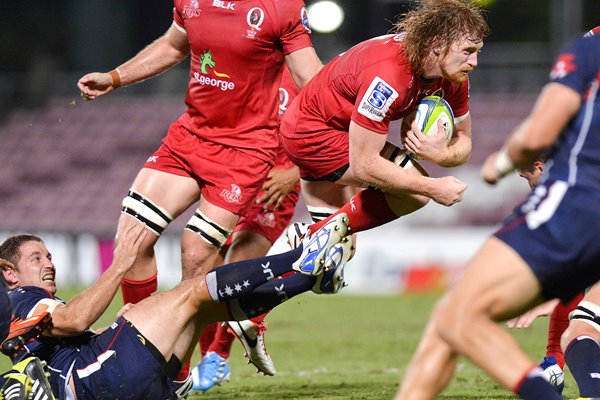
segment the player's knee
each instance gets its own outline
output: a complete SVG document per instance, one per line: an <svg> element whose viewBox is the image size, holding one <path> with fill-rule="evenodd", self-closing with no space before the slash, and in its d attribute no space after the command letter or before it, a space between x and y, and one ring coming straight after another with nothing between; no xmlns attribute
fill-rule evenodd
<svg viewBox="0 0 600 400"><path fill-rule="evenodd" d="M167 211L163 209L146 197L130 189L127 196L122 200L122 213L129 215L144 223L149 230L154 233L157 237L161 235L164 230L173 219L173 218Z"/></svg>
<svg viewBox="0 0 600 400"><path fill-rule="evenodd" d="M185 229L196 234L206 242L219 250L225 243L232 230L219 224L215 221L212 220L198 209L189 221Z"/></svg>
<svg viewBox="0 0 600 400"><path fill-rule="evenodd" d="M600 306L599 306L592 302L584 300L580 302L576 309L569 315L570 322L568 327L563 334L561 338L561 346L564 351L573 340L579 337L584 336L590 337L600 343Z"/></svg>
<svg viewBox="0 0 600 400"><path fill-rule="evenodd" d="M468 345L472 331L472 324L478 314L476 310L468 304L466 305L459 304L452 296L447 296L440 301L436 305L433 312L433 316L436 329L440 337L454 348L459 349Z"/></svg>

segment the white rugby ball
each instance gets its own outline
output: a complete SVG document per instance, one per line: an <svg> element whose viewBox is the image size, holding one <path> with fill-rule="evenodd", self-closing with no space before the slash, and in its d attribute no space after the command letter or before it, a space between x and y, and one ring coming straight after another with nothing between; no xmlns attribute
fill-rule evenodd
<svg viewBox="0 0 600 400"><path fill-rule="evenodd" d="M454 130L454 117L453 112L449 104L440 96L427 96L420 101L417 108L415 117L416 123L420 130L426 135L438 135L438 120L441 119L444 127L444 133L446 137L446 143L449 144Z"/></svg>

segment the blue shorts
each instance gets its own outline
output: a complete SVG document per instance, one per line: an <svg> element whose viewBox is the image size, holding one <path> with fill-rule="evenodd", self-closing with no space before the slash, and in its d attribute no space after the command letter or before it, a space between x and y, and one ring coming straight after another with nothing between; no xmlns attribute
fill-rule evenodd
<svg viewBox="0 0 600 400"><path fill-rule="evenodd" d="M154 346L141 335L134 326L125 319L121 317L106 330L81 347L72 371L76 393L78 400L95 399L134 399L163 400L169 398L172 390L172 382L167 378L165 373L166 363L163 357Z"/></svg>
<svg viewBox="0 0 600 400"><path fill-rule="evenodd" d="M579 187L569 187L565 182L557 181L538 186L525 202L515 209L514 213L503 222L503 226L494 235L513 248L527 263L542 285L542 296L547 299L558 298L565 301L580 293L600 279L600 244L598 238L600 231L600 195L594 191Z"/></svg>

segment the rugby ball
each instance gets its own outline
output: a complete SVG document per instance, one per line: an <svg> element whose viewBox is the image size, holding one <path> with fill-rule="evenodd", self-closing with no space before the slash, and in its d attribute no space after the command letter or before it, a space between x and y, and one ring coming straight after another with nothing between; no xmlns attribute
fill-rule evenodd
<svg viewBox="0 0 600 400"><path fill-rule="evenodd" d="M418 127L425 135L438 135L438 120L441 119L444 127L444 133L446 137L446 143L449 144L454 130L454 117L453 112L449 104L440 96L427 96L420 101L416 110L415 120Z"/></svg>

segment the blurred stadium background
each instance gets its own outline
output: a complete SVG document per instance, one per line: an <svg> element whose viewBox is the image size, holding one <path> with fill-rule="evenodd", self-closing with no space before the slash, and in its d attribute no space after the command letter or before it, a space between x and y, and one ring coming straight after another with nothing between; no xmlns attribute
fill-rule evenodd
<svg viewBox="0 0 600 400"><path fill-rule="evenodd" d="M149 82L121 89L109 96L92 102L81 102L75 81L86 72L111 70L163 33L172 22L172 1L67 0L56 2L34 0L26 2L0 2L0 235L0 239L17 232L39 233L46 240L59 268L58 279L61 284L88 285L111 262L112 244L121 201L143 162L157 147L170 122L181 114L188 70L187 61ZM487 153L496 148L531 107L537 92L544 83L556 50L572 38L600 23L600 1L594 0L475 0L486 9L492 32L479 58L479 66L472 75L473 157L468 165L448 171L426 164L431 175L453 174L470 184L464 202L447 209L434 203L412 216L360 235L357 255L348 271L349 293L395 293L439 289L453 280L467 259L496 224L527 194L528 186L515 175L495 188L487 187L479 181L479 168ZM313 34L314 45L324 62L363 39L387 33L396 17L410 7L409 0L335 0L346 16L337 31ZM179 281L179 235L188 215L173 223L159 243L160 284L169 287ZM302 201L297 208L297 220L308 220ZM391 127L391 140L398 140L398 124ZM274 251L285 248L280 242ZM309 7L316 1L306 0Z"/></svg>

